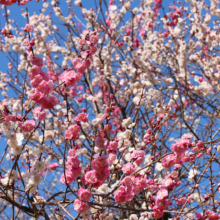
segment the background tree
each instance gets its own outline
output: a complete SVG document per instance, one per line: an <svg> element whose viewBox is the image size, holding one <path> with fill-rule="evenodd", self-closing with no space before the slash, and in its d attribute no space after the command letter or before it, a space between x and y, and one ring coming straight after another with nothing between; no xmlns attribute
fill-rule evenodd
<svg viewBox="0 0 220 220"><path fill-rule="evenodd" d="M219 182L220 131L219 126L219 81L220 77L219 34L219 22L220 10L218 0L202 1L193 0L168 2L164 0L118 1L95 0L90 2L77 0L60 1L56 0L31 3L26 0L0 0L1 8L1 16L4 20L0 45L2 71L0 80L2 100L0 104L1 116L1 162L0 196L1 200L0 215L2 219L99 219L107 220L114 219L123 220L180 219L215 220L220 219ZM22 26L18 24L21 20L14 20L21 13L23 17ZM35 13L30 13L34 6L42 8ZM10 12L10 7L18 9L16 14ZM5 59L8 65L6 70Z"/></svg>

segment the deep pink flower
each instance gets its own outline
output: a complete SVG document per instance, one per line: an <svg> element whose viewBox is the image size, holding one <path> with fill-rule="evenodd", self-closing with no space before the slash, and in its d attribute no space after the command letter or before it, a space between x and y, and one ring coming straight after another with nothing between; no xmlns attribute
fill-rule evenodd
<svg viewBox="0 0 220 220"><path fill-rule="evenodd" d="M133 186L133 193L135 194L139 194L142 189L141 185L138 179L136 178L135 178Z"/></svg>
<svg viewBox="0 0 220 220"><path fill-rule="evenodd" d="M52 169L52 171L57 170L55 169L59 166L58 163L54 162L56 163L52 163L47 166L47 170L51 171Z"/></svg>
<svg viewBox="0 0 220 220"><path fill-rule="evenodd" d="M131 155L130 157L131 161L133 158L135 162L138 166L139 165L143 162L145 156L145 152L141 150L134 150Z"/></svg>
<svg viewBox="0 0 220 220"><path fill-rule="evenodd" d="M100 170L96 170L95 174L97 178L97 181L100 181L105 182L106 178L107 179L109 175L110 174L109 169L104 169Z"/></svg>
<svg viewBox="0 0 220 220"><path fill-rule="evenodd" d="M76 68L79 73L83 74L85 71L86 70L86 66L82 64L78 64Z"/></svg>
<svg viewBox="0 0 220 220"><path fill-rule="evenodd" d="M93 36L90 37L90 43L92 44L96 44L98 41L98 37L93 35Z"/></svg>
<svg viewBox="0 0 220 220"><path fill-rule="evenodd" d="M77 117L74 118L74 120L76 120L78 122L82 121L83 122L87 122L88 121L88 117L89 115L83 112L81 113L79 113Z"/></svg>
<svg viewBox="0 0 220 220"><path fill-rule="evenodd" d="M35 66L31 67L29 75L29 76L32 80L36 75L40 74L41 70L37 65L33 65Z"/></svg>
<svg viewBox="0 0 220 220"><path fill-rule="evenodd" d="M92 194L89 189L83 189L81 186L80 189L79 188L78 193L80 200L89 201L92 196Z"/></svg>
<svg viewBox="0 0 220 220"><path fill-rule="evenodd" d="M17 2L17 0L0 0L0 4L7 5L12 5L12 4Z"/></svg>
<svg viewBox="0 0 220 220"><path fill-rule="evenodd" d="M187 199L186 197L180 197L182 198L177 198L177 200L176 200L178 205L184 205L186 203Z"/></svg>
<svg viewBox="0 0 220 220"><path fill-rule="evenodd" d="M31 61L32 65L36 65L41 68L43 67L43 59L39 57L34 57Z"/></svg>
<svg viewBox="0 0 220 220"><path fill-rule="evenodd" d="M105 138L100 137L96 137L95 141L95 145L100 149L102 150L106 150L108 146L108 140Z"/></svg>
<svg viewBox="0 0 220 220"><path fill-rule="evenodd" d="M120 183L126 185L126 186L130 186L130 188L133 184L133 178L132 180L131 176L126 176L128 177L123 178Z"/></svg>
<svg viewBox="0 0 220 220"><path fill-rule="evenodd" d="M73 206L74 204L74 210L78 211L79 213L83 213L87 211L89 208L89 206L87 202L84 202L78 199L75 199Z"/></svg>
<svg viewBox="0 0 220 220"><path fill-rule="evenodd" d="M37 91L39 91L39 92L44 94L45 95L49 94L50 92L53 88L53 81L51 80L48 81L42 80L38 86L37 87Z"/></svg>
<svg viewBox="0 0 220 220"><path fill-rule="evenodd" d="M82 63L82 67L83 65L86 69L90 67L91 63L92 62L88 59L86 61L85 59Z"/></svg>
<svg viewBox="0 0 220 220"><path fill-rule="evenodd" d="M71 170L67 170L65 173L65 176L63 173L61 176L60 182L64 184L65 186L67 182L68 186L74 179L75 181L75 178L78 178L74 176L72 171Z"/></svg>
<svg viewBox="0 0 220 220"><path fill-rule="evenodd" d="M156 208L152 213L152 214L154 218L154 219L158 219L162 217L163 215L163 211L162 211L158 208Z"/></svg>
<svg viewBox="0 0 220 220"><path fill-rule="evenodd" d="M69 70L71 71L67 71L63 72L61 76L60 75L60 80L64 82L66 83L64 84L68 87L71 86L75 86L78 81L82 78L82 74L77 73L73 70ZM79 65L78 63L77 66Z"/></svg>
<svg viewBox="0 0 220 220"><path fill-rule="evenodd" d="M175 162L175 155L171 154L166 156L162 159L162 161L161 162L163 166L163 167L168 168L172 168L170 167L174 166Z"/></svg>
<svg viewBox="0 0 220 220"><path fill-rule="evenodd" d="M130 163L127 163L123 165L122 169L123 173L129 174L129 175L136 171L136 166L135 165Z"/></svg>
<svg viewBox="0 0 220 220"><path fill-rule="evenodd" d="M39 84L43 81L43 77L39 74L38 74L34 76L33 80L30 81L30 84L35 88L37 88Z"/></svg>
<svg viewBox="0 0 220 220"><path fill-rule="evenodd" d="M9 115L5 117L5 121L11 121L16 122L18 120L16 115Z"/></svg>
<svg viewBox="0 0 220 220"><path fill-rule="evenodd" d="M33 120L29 120L25 122L19 122L19 125L23 131L28 132L30 132L34 129L35 125L35 121Z"/></svg>
<svg viewBox="0 0 220 220"><path fill-rule="evenodd" d="M29 32L33 31L34 28L33 27L31 24L26 24L25 28L24 29L25 32Z"/></svg>
<svg viewBox="0 0 220 220"><path fill-rule="evenodd" d="M116 152L118 147L118 142L114 141L110 141L108 147L109 150Z"/></svg>
<svg viewBox="0 0 220 220"><path fill-rule="evenodd" d="M90 53L92 54L96 53L97 49L97 47L95 46L91 46L90 49Z"/></svg>
<svg viewBox="0 0 220 220"><path fill-rule="evenodd" d="M85 179L88 183L93 184L97 182L98 180L96 175L96 171L94 170L90 170L92 171L88 171L85 175Z"/></svg>
<svg viewBox="0 0 220 220"><path fill-rule="evenodd" d="M74 58L76 59L72 59L71 61L74 67L75 67L79 64L81 63L81 59L79 58Z"/></svg>
<svg viewBox="0 0 220 220"><path fill-rule="evenodd" d="M86 40L85 39L81 39L79 42L79 45L86 45Z"/></svg>
<svg viewBox="0 0 220 220"><path fill-rule="evenodd" d="M117 192L116 190L114 197L115 201L119 204L122 204L127 202L126 197L126 193L124 193L119 190Z"/></svg>
<svg viewBox="0 0 220 220"><path fill-rule="evenodd" d="M94 158L96 159L92 160L92 168L96 170L100 170L107 169L108 167L108 163L107 156L105 155L100 155L102 156L96 155L94 155Z"/></svg>
<svg viewBox="0 0 220 220"><path fill-rule="evenodd" d="M76 157L68 157L68 159L66 163L66 167L68 168L72 168L76 169L79 168L80 164L80 160Z"/></svg>
<svg viewBox="0 0 220 220"><path fill-rule="evenodd" d="M70 149L68 152L68 156L71 157L77 157L78 155L78 154L77 150L73 149Z"/></svg>
<svg viewBox="0 0 220 220"><path fill-rule="evenodd" d="M78 138L80 130L80 126L76 125L73 125L71 126L66 130L65 135L65 139L71 140L76 139Z"/></svg>

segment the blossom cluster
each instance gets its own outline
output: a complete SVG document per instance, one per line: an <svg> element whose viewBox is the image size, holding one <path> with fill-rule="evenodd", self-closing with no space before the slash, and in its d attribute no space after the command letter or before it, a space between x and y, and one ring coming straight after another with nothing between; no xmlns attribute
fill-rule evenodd
<svg viewBox="0 0 220 220"><path fill-rule="evenodd" d="M0 0L3 22L1 33L0 49L9 63L2 63L2 68L7 68L6 73L0 72L0 127L1 147L5 147L0 158L1 167L0 180L1 219L26 218L64 219L71 218L110 220L151 220L155 219L216 220L220 218L219 199L220 189L218 165L219 167L220 139L219 127L220 57L218 53L220 44L219 27L220 8L217 1L180 0L168 5L166 1L161 0L123 1L92 1L95 7L89 8L86 1L76 0L56 1L43 1L37 5L41 7L39 12L32 14L22 9L22 5L32 6L36 4L27 0ZM22 19L15 19L14 14L10 12L10 6L16 2L20 4ZM19 22L23 20L22 29Z"/></svg>

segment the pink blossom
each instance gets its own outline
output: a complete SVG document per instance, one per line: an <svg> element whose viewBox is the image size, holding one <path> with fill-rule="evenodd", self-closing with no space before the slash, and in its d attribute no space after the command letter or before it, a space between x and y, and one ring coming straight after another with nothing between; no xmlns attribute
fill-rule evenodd
<svg viewBox="0 0 220 220"><path fill-rule="evenodd" d="M79 168L80 164L80 160L76 157L68 157L68 162L67 160L66 167L68 168L72 168L76 169Z"/></svg>
<svg viewBox="0 0 220 220"><path fill-rule="evenodd" d="M209 220L219 220L220 218L220 214L214 212L208 211L206 212L206 216L207 216Z"/></svg>
<svg viewBox="0 0 220 220"><path fill-rule="evenodd" d="M180 154L187 150L188 150L188 149L192 142L190 139L183 139L185 140L180 140L176 142L177 143L171 145L171 150L177 154Z"/></svg>
<svg viewBox="0 0 220 220"><path fill-rule="evenodd" d="M173 180L172 179L168 177L168 178L162 180L161 182L161 186L164 188L171 190L173 189L175 185Z"/></svg>
<svg viewBox="0 0 220 220"><path fill-rule="evenodd" d="M98 180L96 175L96 171L94 170L90 170L92 171L88 171L85 175L85 179L88 183L93 184L97 182Z"/></svg>
<svg viewBox="0 0 220 220"><path fill-rule="evenodd" d="M105 125L104 128L105 133L106 132L110 132L112 128L112 125L109 123Z"/></svg>
<svg viewBox="0 0 220 220"><path fill-rule="evenodd" d="M135 194L139 194L142 189L141 185L138 179L136 177L133 184L133 193Z"/></svg>
<svg viewBox="0 0 220 220"><path fill-rule="evenodd" d="M75 67L79 64L81 63L81 59L79 58L74 58L76 59L72 59L71 61L74 67Z"/></svg>
<svg viewBox="0 0 220 220"><path fill-rule="evenodd" d="M68 94L72 96L73 97L75 97L77 95L76 91L74 87L70 88L70 89Z"/></svg>
<svg viewBox="0 0 220 220"><path fill-rule="evenodd" d="M68 152L68 156L71 157L77 157L78 155L78 154L77 150L73 149L70 149Z"/></svg>
<svg viewBox="0 0 220 220"><path fill-rule="evenodd" d="M41 70L40 73L43 78L45 81L49 81L49 77L47 73Z"/></svg>
<svg viewBox="0 0 220 220"><path fill-rule="evenodd" d="M122 169L123 173L129 174L129 175L136 171L136 166L135 165L130 163L127 163L123 165Z"/></svg>
<svg viewBox="0 0 220 220"><path fill-rule="evenodd" d="M41 68L43 67L43 59L39 57L33 57L33 59L31 61L32 64L35 65L36 65Z"/></svg>
<svg viewBox="0 0 220 220"><path fill-rule="evenodd" d="M96 137L95 141L95 145L101 150L106 150L108 146L108 140L105 138L100 137Z"/></svg>
<svg viewBox="0 0 220 220"><path fill-rule="evenodd" d="M140 176L139 182L140 186L142 189L146 188L148 184L147 183L147 176L145 175L141 177Z"/></svg>
<svg viewBox="0 0 220 220"><path fill-rule="evenodd" d="M85 72L86 68L86 66L82 64L78 64L77 67L76 67L78 72L82 74Z"/></svg>
<svg viewBox="0 0 220 220"><path fill-rule="evenodd" d="M166 199L167 195L168 197L168 191L166 189L162 189L158 191L157 194L157 199L162 200Z"/></svg>
<svg viewBox="0 0 220 220"><path fill-rule="evenodd" d="M51 80L48 81L42 80L40 84L38 85L37 90L45 95L49 94L50 92L53 88L53 81Z"/></svg>
<svg viewBox="0 0 220 220"><path fill-rule="evenodd" d="M186 203L187 199L186 197L180 197L182 198L177 198L177 200L176 200L178 205L184 205Z"/></svg>
<svg viewBox="0 0 220 220"><path fill-rule="evenodd" d="M35 75L33 80L31 80L30 84L35 88L37 88L39 84L43 81L43 77L39 74L37 75Z"/></svg>
<svg viewBox="0 0 220 220"><path fill-rule="evenodd" d="M43 107L41 108L50 109L57 105L58 101L56 97L57 96L49 96L49 98L45 96L41 96L40 100L37 102Z"/></svg>
<svg viewBox="0 0 220 220"><path fill-rule="evenodd" d="M145 152L141 150L134 150L131 155L130 157L131 161L133 158L135 162L138 166L139 165L143 162L145 156Z"/></svg>
<svg viewBox="0 0 220 220"><path fill-rule="evenodd" d="M78 211L80 213L85 213L89 208L89 206L87 202L84 202L78 199L75 199L74 204L73 202L74 208L74 210Z"/></svg>
<svg viewBox="0 0 220 220"><path fill-rule="evenodd" d="M86 45L86 40L85 39L81 39L79 42L79 45Z"/></svg>
<svg viewBox="0 0 220 220"><path fill-rule="evenodd" d="M54 162L56 163L52 163L47 166L47 168L50 172L51 171L57 170L55 169L59 166L58 163Z"/></svg>
<svg viewBox="0 0 220 220"><path fill-rule="evenodd" d="M37 65L33 65L35 66L32 66L30 70L29 76L32 80L36 75L40 74L41 70Z"/></svg>
<svg viewBox="0 0 220 220"><path fill-rule="evenodd" d="M23 41L24 46L28 49L29 47L30 49L30 42L29 38L25 38Z"/></svg>
<svg viewBox="0 0 220 220"><path fill-rule="evenodd" d="M133 180L130 176L126 176L128 177L123 178L121 182L120 183L125 185L128 186L132 186L133 184Z"/></svg>
<svg viewBox="0 0 220 220"><path fill-rule="evenodd" d="M123 204L127 202L126 197L126 193L124 193L119 190L117 192L116 190L114 197L115 201L119 204Z"/></svg>
<svg viewBox="0 0 220 220"><path fill-rule="evenodd" d="M12 5L12 4L17 2L17 0L0 0L0 4L7 5Z"/></svg>
<svg viewBox="0 0 220 220"><path fill-rule="evenodd" d="M83 189L81 186L80 189L79 188L78 193L80 200L89 201L92 196L92 195L89 189Z"/></svg>
<svg viewBox="0 0 220 220"><path fill-rule="evenodd" d="M23 131L28 132L30 132L34 129L35 125L35 121L33 120L29 120L25 122L19 122L19 125Z"/></svg>
<svg viewBox="0 0 220 220"><path fill-rule="evenodd" d="M102 156L96 155L94 155L94 159L95 158L92 162L92 168L96 170L102 170L106 168L108 168L108 163L107 156L105 155L100 155Z"/></svg>
<svg viewBox="0 0 220 220"><path fill-rule="evenodd" d="M83 30L82 33L84 35L88 35L89 34L89 30Z"/></svg>
<svg viewBox="0 0 220 220"><path fill-rule="evenodd" d="M205 220L207 218L201 214L196 212L195 214L196 216L196 220Z"/></svg>
<svg viewBox="0 0 220 220"><path fill-rule="evenodd" d="M38 102L42 96L42 94L35 90L32 91L32 92L28 94L28 99L32 100L33 101Z"/></svg>
<svg viewBox="0 0 220 220"><path fill-rule="evenodd" d="M95 174L97 178L97 181L100 181L105 182L105 179L106 181L109 175L110 174L109 169L103 169L101 170L96 170Z"/></svg>
<svg viewBox="0 0 220 220"><path fill-rule="evenodd" d="M18 120L17 117L18 116L13 115L9 115L5 117L5 121L11 121L16 122Z"/></svg>
<svg viewBox="0 0 220 220"><path fill-rule="evenodd" d="M24 29L25 32L30 32L34 30L33 26L30 24L26 24L25 28Z"/></svg>
<svg viewBox="0 0 220 220"><path fill-rule="evenodd" d="M117 156L116 154L110 153L108 159L108 163L110 164L114 164L112 163L116 160Z"/></svg>
<svg viewBox="0 0 220 220"><path fill-rule="evenodd" d="M175 162L175 158L176 159L174 155L172 154L165 156L162 160L161 162L163 166L163 167L168 168L172 168L170 167L174 166Z"/></svg>
<svg viewBox="0 0 220 220"><path fill-rule="evenodd" d="M159 208L155 208L157 209L152 212L152 217L153 215L154 219L158 219L162 217L163 215L163 210L162 212Z"/></svg>
<svg viewBox="0 0 220 220"><path fill-rule="evenodd" d="M91 62L88 58L86 61L85 59L82 63L82 66L86 69L90 67L91 63Z"/></svg>
<svg viewBox="0 0 220 220"><path fill-rule="evenodd" d="M34 116L34 118L39 120L40 121L47 119L46 118L46 112L44 110L43 111L41 107L37 107L33 110Z"/></svg>
<svg viewBox="0 0 220 220"><path fill-rule="evenodd" d="M106 23L109 27L111 24L111 20L109 16L106 20Z"/></svg>
<svg viewBox="0 0 220 220"><path fill-rule="evenodd" d="M90 49L90 53L92 54L96 53L97 49L97 47L95 46L91 46Z"/></svg>
<svg viewBox="0 0 220 220"><path fill-rule="evenodd" d="M61 176L60 182L64 184L65 186L67 182L68 186L72 181L76 179L77 177L74 176L72 171L71 170L67 170L65 173L65 176L63 173Z"/></svg>
<svg viewBox="0 0 220 220"><path fill-rule="evenodd" d="M65 134L65 138L71 140L78 138L80 130L80 126L76 125L74 125L70 126L66 131Z"/></svg>
<svg viewBox="0 0 220 220"><path fill-rule="evenodd" d="M110 141L108 147L109 150L115 152L117 151L118 146L118 142L114 141Z"/></svg>
<svg viewBox="0 0 220 220"><path fill-rule="evenodd" d="M166 209L169 205L170 203L168 199L160 200L161 199L156 199L155 205L160 209L162 210Z"/></svg>
<svg viewBox="0 0 220 220"><path fill-rule="evenodd" d="M76 120L78 122L82 121L83 122L87 122L88 118L89 115L83 112L81 113L79 113L77 117L74 118L74 120Z"/></svg>
<svg viewBox="0 0 220 220"><path fill-rule="evenodd" d="M155 3L160 4L162 3L162 0L154 0Z"/></svg>
<svg viewBox="0 0 220 220"><path fill-rule="evenodd" d="M60 75L60 80L64 82L66 83L64 84L68 87L71 86L75 86L77 82L81 79L82 75L80 74L78 74L73 70L69 71L67 71L63 72L61 76Z"/></svg>
<svg viewBox="0 0 220 220"><path fill-rule="evenodd" d="M92 44L96 44L98 41L98 37L93 35L93 36L90 37L90 43Z"/></svg>

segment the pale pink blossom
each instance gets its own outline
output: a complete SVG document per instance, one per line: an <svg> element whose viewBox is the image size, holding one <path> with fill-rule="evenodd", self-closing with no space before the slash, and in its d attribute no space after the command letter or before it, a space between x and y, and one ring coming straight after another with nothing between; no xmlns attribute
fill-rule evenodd
<svg viewBox="0 0 220 220"><path fill-rule="evenodd" d="M74 208L74 210L78 211L80 213L85 213L89 208L89 206L87 202L84 202L78 199L75 199L74 204L73 202Z"/></svg>

